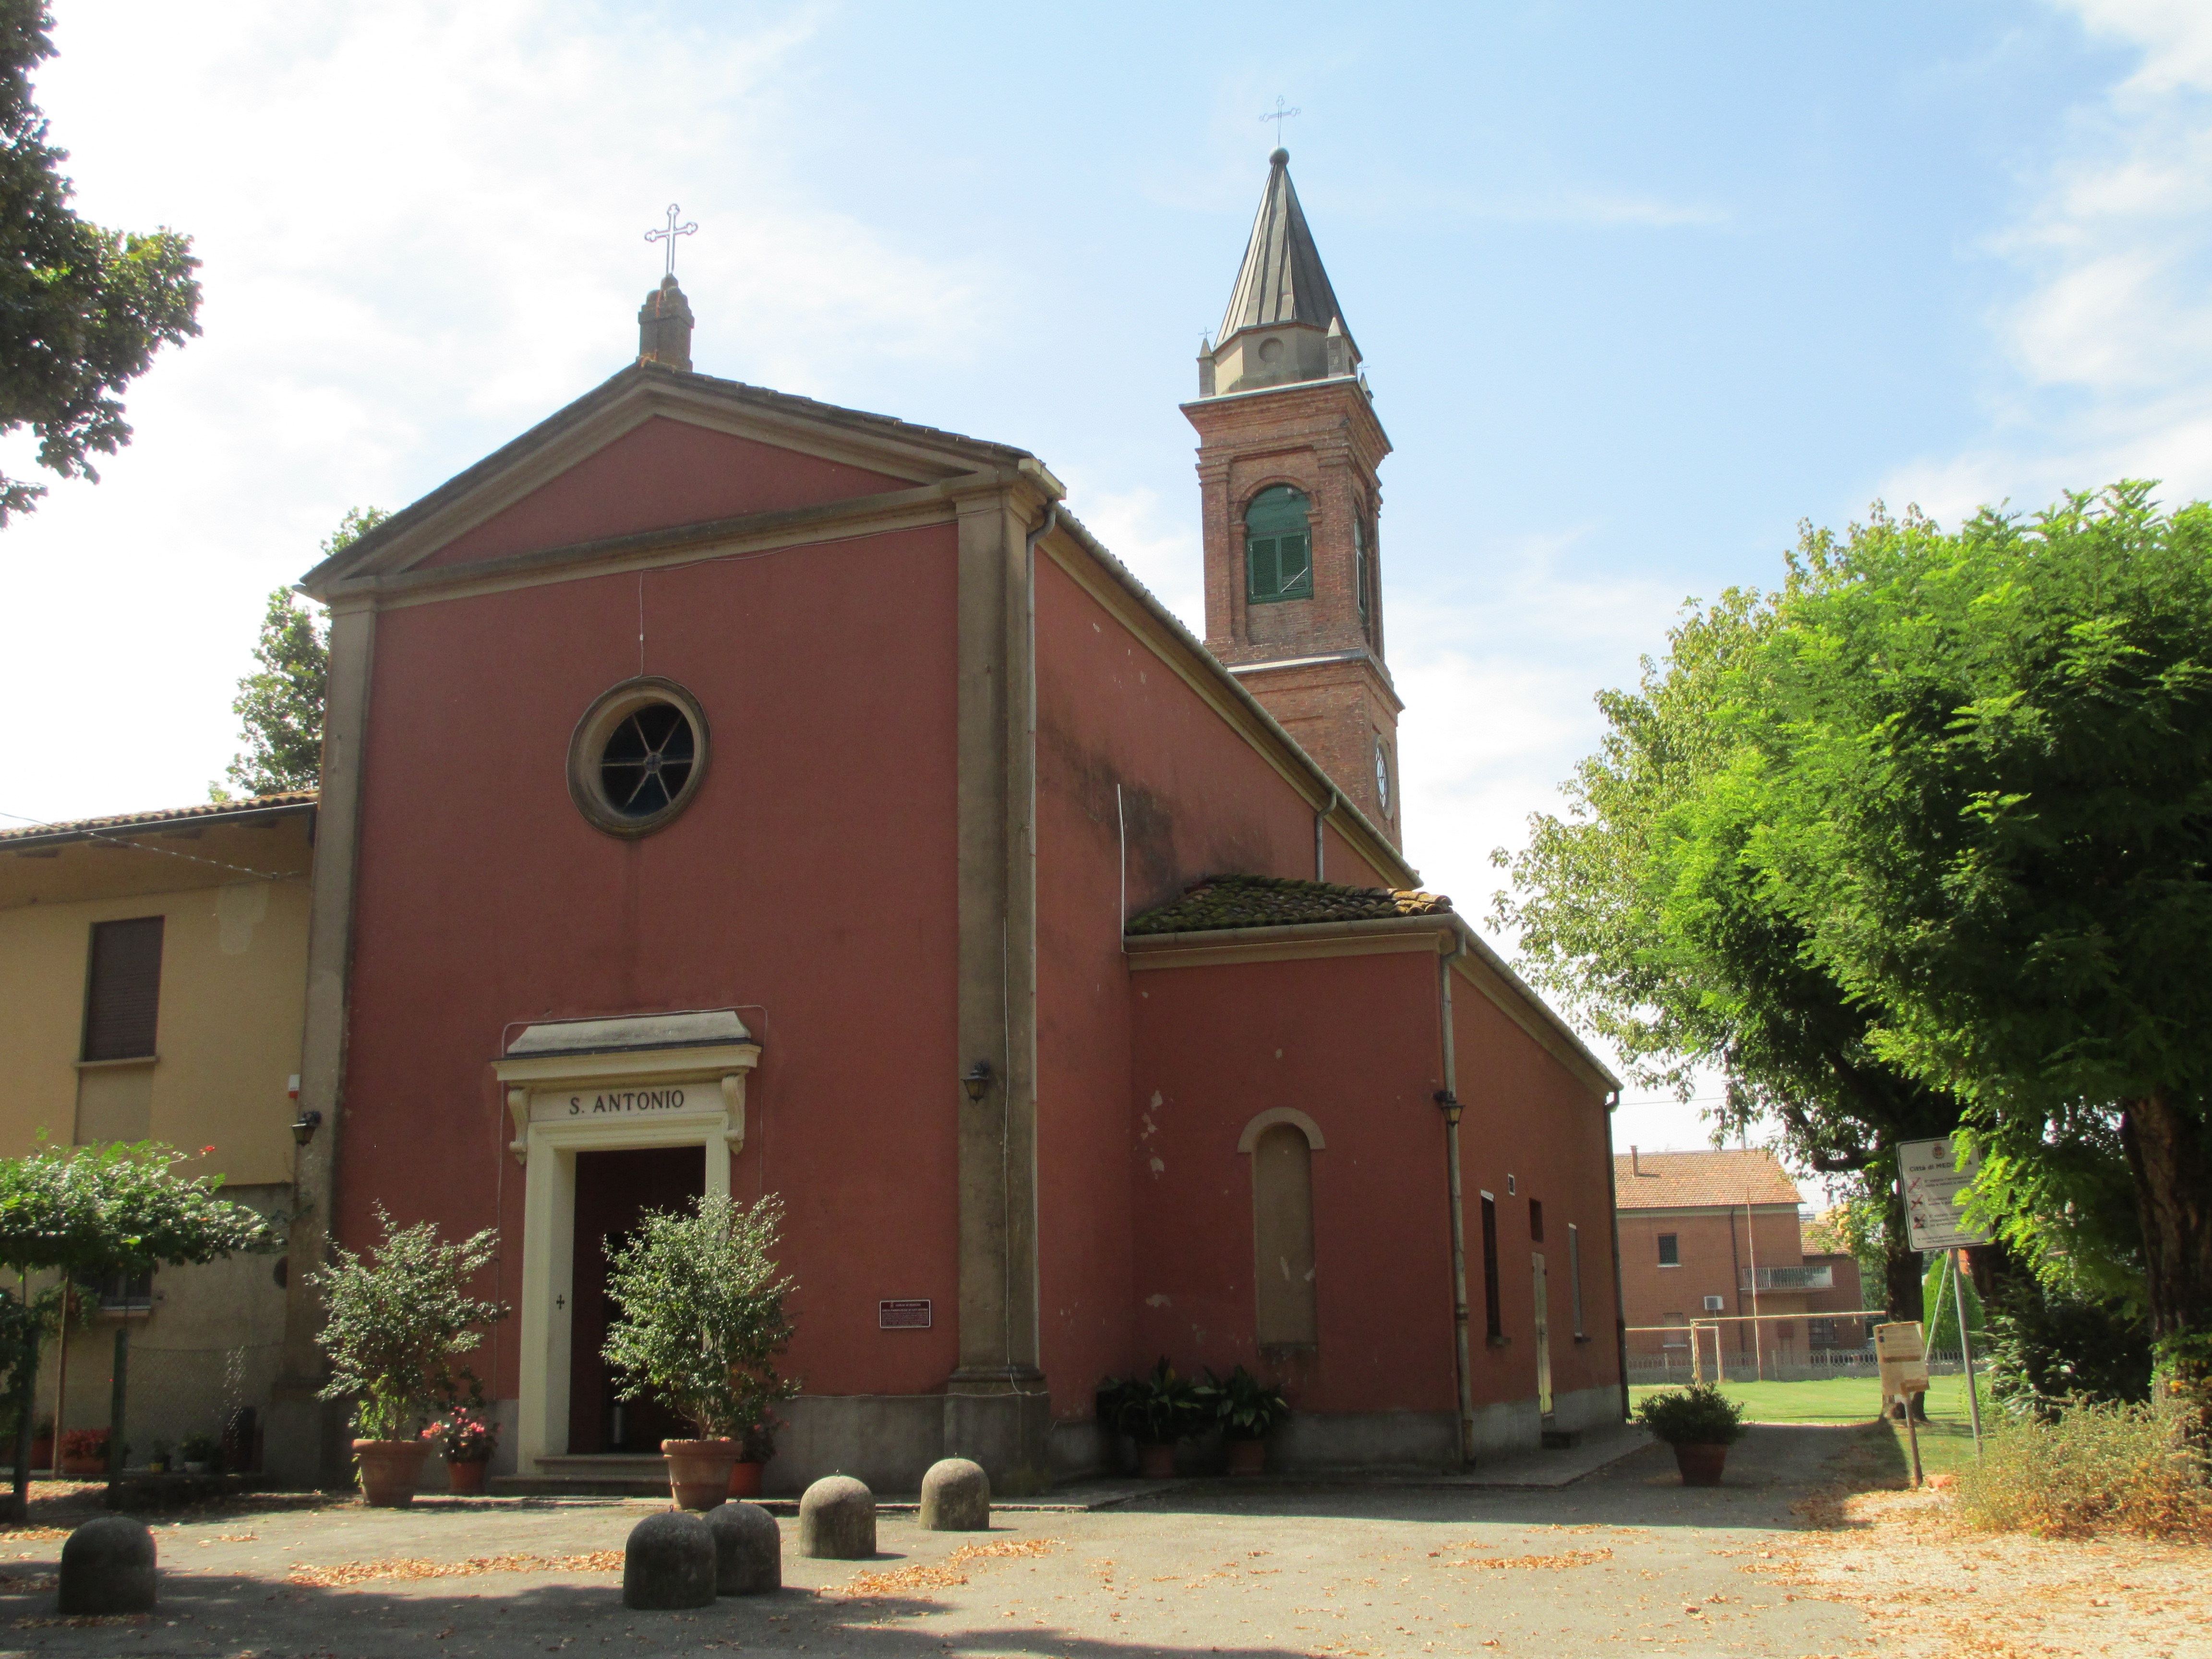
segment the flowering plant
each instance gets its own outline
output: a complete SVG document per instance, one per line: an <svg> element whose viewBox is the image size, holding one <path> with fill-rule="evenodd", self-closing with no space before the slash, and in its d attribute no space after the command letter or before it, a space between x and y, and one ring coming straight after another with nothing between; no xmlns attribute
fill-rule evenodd
<svg viewBox="0 0 2212 1659"><path fill-rule="evenodd" d="M110 1431L105 1428L82 1428L64 1431L62 1437L62 1455L68 1459L79 1461L104 1458Z"/></svg>
<svg viewBox="0 0 2212 1659"><path fill-rule="evenodd" d="M466 1380L467 1392L465 1397L457 1388L448 1391L440 1416L422 1431L422 1438L438 1441L446 1462L461 1463L489 1462L496 1449L498 1430L483 1392L481 1380L464 1368L456 1381Z"/></svg>

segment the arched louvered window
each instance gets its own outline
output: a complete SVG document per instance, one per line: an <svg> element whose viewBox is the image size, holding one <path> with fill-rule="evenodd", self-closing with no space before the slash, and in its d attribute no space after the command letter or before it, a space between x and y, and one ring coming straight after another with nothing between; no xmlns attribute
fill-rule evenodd
<svg viewBox="0 0 2212 1659"><path fill-rule="evenodd" d="M1276 485L1260 492L1252 501L1245 514L1249 599L1255 603L1310 599L1313 593L1311 545L1308 497L1287 485Z"/></svg>

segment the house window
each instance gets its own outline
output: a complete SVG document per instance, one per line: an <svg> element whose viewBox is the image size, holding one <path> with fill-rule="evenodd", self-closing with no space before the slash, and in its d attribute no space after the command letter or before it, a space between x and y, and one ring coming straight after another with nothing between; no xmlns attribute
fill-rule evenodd
<svg viewBox="0 0 2212 1659"><path fill-rule="evenodd" d="M1486 1338L1492 1344L1504 1341L1496 1200L1491 1193L1481 1194L1481 1234L1484 1255L1483 1269Z"/></svg>
<svg viewBox="0 0 2212 1659"><path fill-rule="evenodd" d="M586 711L572 736L568 770L571 799L591 823L611 835L633 838L649 833L672 820L696 795L704 778L708 754L707 721L696 699L684 688L657 677L624 682L600 696Z"/></svg>
<svg viewBox="0 0 2212 1659"><path fill-rule="evenodd" d="M1311 543L1308 497L1289 486L1277 484L1255 495L1245 514L1249 600L1258 603L1312 598Z"/></svg>
<svg viewBox="0 0 2212 1659"><path fill-rule="evenodd" d="M1575 1224L1569 1224L1567 1234L1574 1336L1578 1340L1585 1337L1579 1229Z"/></svg>
<svg viewBox="0 0 2212 1659"><path fill-rule="evenodd" d="M1814 1346L1833 1346L1836 1340L1835 1320L1822 1318L1811 1318L1807 1321L1808 1345Z"/></svg>
<svg viewBox="0 0 2212 1659"><path fill-rule="evenodd" d="M1545 1238L1543 1206L1541 1201L1531 1199L1528 1208L1531 1241L1534 1243L1543 1243Z"/></svg>
<svg viewBox="0 0 2212 1659"><path fill-rule="evenodd" d="M95 924L92 931L81 1058L91 1062L155 1056L164 918L155 916Z"/></svg>
<svg viewBox="0 0 2212 1659"><path fill-rule="evenodd" d="M1252 1145L1255 1224L1257 1342L1263 1347L1316 1347L1317 1318L1312 1212L1311 1144L1304 1130L1295 1123L1279 1122L1260 1133Z"/></svg>
<svg viewBox="0 0 2212 1659"><path fill-rule="evenodd" d="M1657 1235L1657 1261L1660 1266L1680 1266L1678 1235L1670 1233Z"/></svg>
<svg viewBox="0 0 2212 1659"><path fill-rule="evenodd" d="M78 1275L72 1283L79 1304L93 1307L102 1312L147 1312L152 1308L152 1268L134 1273L118 1272L105 1275Z"/></svg>

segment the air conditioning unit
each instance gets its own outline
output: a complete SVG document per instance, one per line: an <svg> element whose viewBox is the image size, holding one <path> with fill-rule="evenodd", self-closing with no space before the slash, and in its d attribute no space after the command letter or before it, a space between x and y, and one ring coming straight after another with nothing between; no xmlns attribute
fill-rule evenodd
<svg viewBox="0 0 2212 1659"><path fill-rule="evenodd" d="M1705 1311L1711 1313L1718 1313L1724 1310L1724 1297L1718 1295L1708 1295L1704 1297Z"/></svg>

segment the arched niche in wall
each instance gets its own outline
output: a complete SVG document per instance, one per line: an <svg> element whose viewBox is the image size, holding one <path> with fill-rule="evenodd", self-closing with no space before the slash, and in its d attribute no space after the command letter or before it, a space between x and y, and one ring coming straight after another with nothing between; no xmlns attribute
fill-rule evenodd
<svg viewBox="0 0 2212 1659"><path fill-rule="evenodd" d="M1311 1170L1312 1154L1326 1146L1319 1127L1307 1115L1286 1107L1260 1113L1247 1125L1238 1141L1239 1151L1252 1158L1256 1338L1262 1349L1311 1349L1318 1345Z"/></svg>

